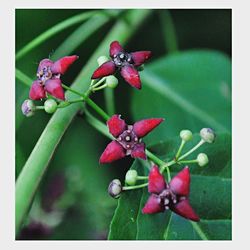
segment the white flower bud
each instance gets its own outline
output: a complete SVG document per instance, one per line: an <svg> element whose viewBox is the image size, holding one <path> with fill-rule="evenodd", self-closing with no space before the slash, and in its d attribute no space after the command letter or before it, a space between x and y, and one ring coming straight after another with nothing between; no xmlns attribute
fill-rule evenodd
<svg viewBox="0 0 250 250"><path fill-rule="evenodd" d="M127 184L132 186L136 184L137 178L138 175L136 170L130 170L126 173L125 180L126 184Z"/></svg>
<svg viewBox="0 0 250 250"><path fill-rule="evenodd" d="M53 99L49 99L45 101L44 106L45 111L50 114L55 112L57 109L57 102Z"/></svg>
<svg viewBox="0 0 250 250"><path fill-rule="evenodd" d="M200 135L201 137L205 142L212 143L214 142L216 135L212 129L210 128L203 128L202 130L201 128Z"/></svg>
<svg viewBox="0 0 250 250"><path fill-rule="evenodd" d="M209 160L206 154L204 153L200 153L200 155L199 153L197 157L198 165L202 167L208 164Z"/></svg>
<svg viewBox="0 0 250 250"><path fill-rule="evenodd" d="M22 109L22 113L27 117L30 117L34 115L36 107L33 101L29 99L28 99L24 101L21 108Z"/></svg>
<svg viewBox="0 0 250 250"><path fill-rule="evenodd" d="M122 187L121 183L119 179L114 179L109 185L108 190L108 194L109 192L110 196L116 199L117 198L119 198L120 194L122 191Z"/></svg>
<svg viewBox="0 0 250 250"><path fill-rule="evenodd" d="M180 132L180 136L183 141L187 141L192 140L193 136L191 131L189 130L183 130Z"/></svg>
<svg viewBox="0 0 250 250"><path fill-rule="evenodd" d="M118 80L115 76L111 75L109 76L107 76L106 81L107 87L112 88L116 88L116 87L118 84Z"/></svg>
<svg viewBox="0 0 250 250"><path fill-rule="evenodd" d="M105 56L100 56L97 60L98 65L100 66L104 63L110 60Z"/></svg>

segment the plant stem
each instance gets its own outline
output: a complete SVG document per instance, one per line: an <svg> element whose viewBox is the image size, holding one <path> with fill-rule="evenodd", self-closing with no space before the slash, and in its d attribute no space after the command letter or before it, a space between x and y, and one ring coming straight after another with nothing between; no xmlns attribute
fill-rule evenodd
<svg viewBox="0 0 250 250"><path fill-rule="evenodd" d="M193 163L197 163L198 162L195 158L195 160L190 160L182 161L178 161L178 163L183 164Z"/></svg>
<svg viewBox="0 0 250 250"><path fill-rule="evenodd" d="M111 115L115 114L115 106L114 93L114 89L110 88L106 88L105 90L104 88L104 96L106 108L108 114Z"/></svg>
<svg viewBox="0 0 250 250"><path fill-rule="evenodd" d="M148 186L148 183L144 183L139 185L133 186L128 186L122 187L122 190L126 191L129 190L137 189L142 188Z"/></svg>
<svg viewBox="0 0 250 250"><path fill-rule="evenodd" d="M184 146L186 142L187 141L182 140L179 148L177 152L175 157L176 159L177 161L179 157Z"/></svg>
<svg viewBox="0 0 250 250"><path fill-rule="evenodd" d="M36 106L36 110L44 110L44 106Z"/></svg>
<svg viewBox="0 0 250 250"><path fill-rule="evenodd" d="M144 180L148 179L148 176L137 176L137 180Z"/></svg>

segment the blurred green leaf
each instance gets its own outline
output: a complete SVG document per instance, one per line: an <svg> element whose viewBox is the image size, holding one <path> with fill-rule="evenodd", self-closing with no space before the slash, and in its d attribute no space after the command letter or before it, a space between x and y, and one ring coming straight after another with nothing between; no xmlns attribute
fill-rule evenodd
<svg viewBox="0 0 250 250"><path fill-rule="evenodd" d="M149 196L147 189L141 190L124 192L119 200L118 205L111 223L110 230L109 239L152 239L156 240L163 239L185 239L189 240L204 239L231 239L231 178L227 178L228 174L216 176L219 170L222 174L224 169L231 173L231 169L227 167L231 157L231 148L229 147L231 138L229 134L218 134L218 142L214 149L207 153L212 160L208 166L203 168L210 169L203 173L203 169L196 165L191 168L191 180L190 203L202 220L198 223L193 223L175 214L171 216L171 212L166 212L153 215L146 215L141 213L141 210L145 204ZM176 150L176 146L180 140L176 138L176 142L170 141L165 143L161 143L159 147L160 154L164 153L167 154ZM146 171L140 161L135 161L132 168L137 170L140 174ZM153 148L156 154L158 148L156 144ZM210 145L211 149L215 145ZM198 136L195 137L197 142ZM214 171L216 175L212 174Z"/></svg>

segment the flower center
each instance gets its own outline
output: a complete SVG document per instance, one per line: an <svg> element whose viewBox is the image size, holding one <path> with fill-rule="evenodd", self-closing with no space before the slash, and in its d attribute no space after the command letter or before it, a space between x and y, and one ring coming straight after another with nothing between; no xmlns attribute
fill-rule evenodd
<svg viewBox="0 0 250 250"><path fill-rule="evenodd" d="M128 53L121 52L119 53L115 55L114 54L113 61L117 67L122 67L127 64L130 63L128 64L132 64L133 62L131 55Z"/></svg>
<svg viewBox="0 0 250 250"><path fill-rule="evenodd" d="M136 134L135 134L133 130L133 126L132 125L128 125L128 129L123 132L117 139L117 140L126 150L130 150L133 149L136 144L140 141Z"/></svg>
<svg viewBox="0 0 250 250"><path fill-rule="evenodd" d="M167 186L166 189L165 189L158 195L159 199L159 201L165 208L167 210L169 209L169 205L170 206L177 203L178 201L176 194L171 190L169 186Z"/></svg>
<svg viewBox="0 0 250 250"><path fill-rule="evenodd" d="M53 75L51 71L50 67L44 67L39 71L37 72L37 76L40 81L42 81L43 85L48 79L51 79Z"/></svg>

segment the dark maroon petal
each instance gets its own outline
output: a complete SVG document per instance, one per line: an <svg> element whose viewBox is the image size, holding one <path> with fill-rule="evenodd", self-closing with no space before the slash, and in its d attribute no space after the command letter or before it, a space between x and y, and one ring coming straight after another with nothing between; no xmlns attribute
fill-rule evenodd
<svg viewBox="0 0 250 250"><path fill-rule="evenodd" d="M124 120L120 118L122 116L120 115L114 114L116 115L114 115L107 121L107 125L109 129L109 131L114 137L118 137L125 130L127 126Z"/></svg>
<svg viewBox="0 0 250 250"><path fill-rule="evenodd" d="M185 218L191 220L195 221L199 221L200 220L198 215L195 213L190 204L188 199L184 199L180 201L177 204L170 208L172 211L179 215L180 215Z"/></svg>
<svg viewBox="0 0 250 250"><path fill-rule="evenodd" d="M114 161L122 158L126 156L125 151L123 147L117 142L116 141L112 141L112 142L108 144L106 148L102 154L99 160L100 163L103 164L110 163Z"/></svg>
<svg viewBox="0 0 250 250"><path fill-rule="evenodd" d="M166 182L163 175L161 174L160 173L158 168L155 164L151 169L149 175L149 181L148 190L150 193L154 193L158 194L162 192L166 187Z"/></svg>
<svg viewBox="0 0 250 250"><path fill-rule="evenodd" d="M41 70L45 69L43 68L51 67L53 65L53 61L50 61L52 60L45 58L47 59L42 59L44 60L40 61L38 68L38 72Z"/></svg>
<svg viewBox="0 0 250 250"><path fill-rule="evenodd" d="M37 80L33 82L31 86L29 94L29 98L33 100L39 100L46 97L45 91L43 86L40 82L40 81Z"/></svg>
<svg viewBox="0 0 250 250"><path fill-rule="evenodd" d="M120 52L123 52L124 51L122 46L120 45L118 41L113 41L110 45L110 55L112 58Z"/></svg>
<svg viewBox="0 0 250 250"><path fill-rule="evenodd" d="M136 158L140 158L146 160L147 158L145 151L145 144L143 143L139 143L135 145L131 153L131 157Z"/></svg>
<svg viewBox="0 0 250 250"><path fill-rule="evenodd" d="M165 119L162 118L150 118L152 119L147 119L141 120L137 122L133 125L133 129L137 136L141 138L142 137L143 137L153 130L156 127Z"/></svg>
<svg viewBox="0 0 250 250"><path fill-rule="evenodd" d="M130 53L132 57L134 66L139 66L143 64L144 62L150 58L152 53L150 52L152 51L137 51L139 52L134 52Z"/></svg>
<svg viewBox="0 0 250 250"><path fill-rule="evenodd" d="M155 196L157 195L152 194L147 201L143 209L142 208L142 213L146 214L150 214L162 212L166 209L163 208L165 207L161 205L159 197Z"/></svg>
<svg viewBox="0 0 250 250"><path fill-rule="evenodd" d="M76 55L72 56L66 56L60 59L55 62L54 63L51 67L51 70L53 74L63 74L68 70L69 66L79 58L79 56L75 56Z"/></svg>
<svg viewBox="0 0 250 250"><path fill-rule="evenodd" d="M187 196L189 194L190 190L190 174L189 169L190 168L186 167L182 170L174 177L172 179L170 182L170 187L174 192L175 194L183 196Z"/></svg>
<svg viewBox="0 0 250 250"><path fill-rule="evenodd" d="M113 61L110 61L103 63L100 67L95 70L91 78L94 79L100 78L103 77L114 74L116 69L116 67Z"/></svg>
<svg viewBox="0 0 250 250"><path fill-rule="evenodd" d="M126 82L127 82L133 87L138 88L136 89L141 89L141 82L140 77L138 71L133 67L135 66L130 65L126 65L122 67L121 72L122 77L124 78Z"/></svg>
<svg viewBox="0 0 250 250"><path fill-rule="evenodd" d="M45 84L45 88L46 92L47 92L56 98L63 100L65 100L65 97L63 88L61 84L61 80L57 78L53 79L51 79L46 81Z"/></svg>

